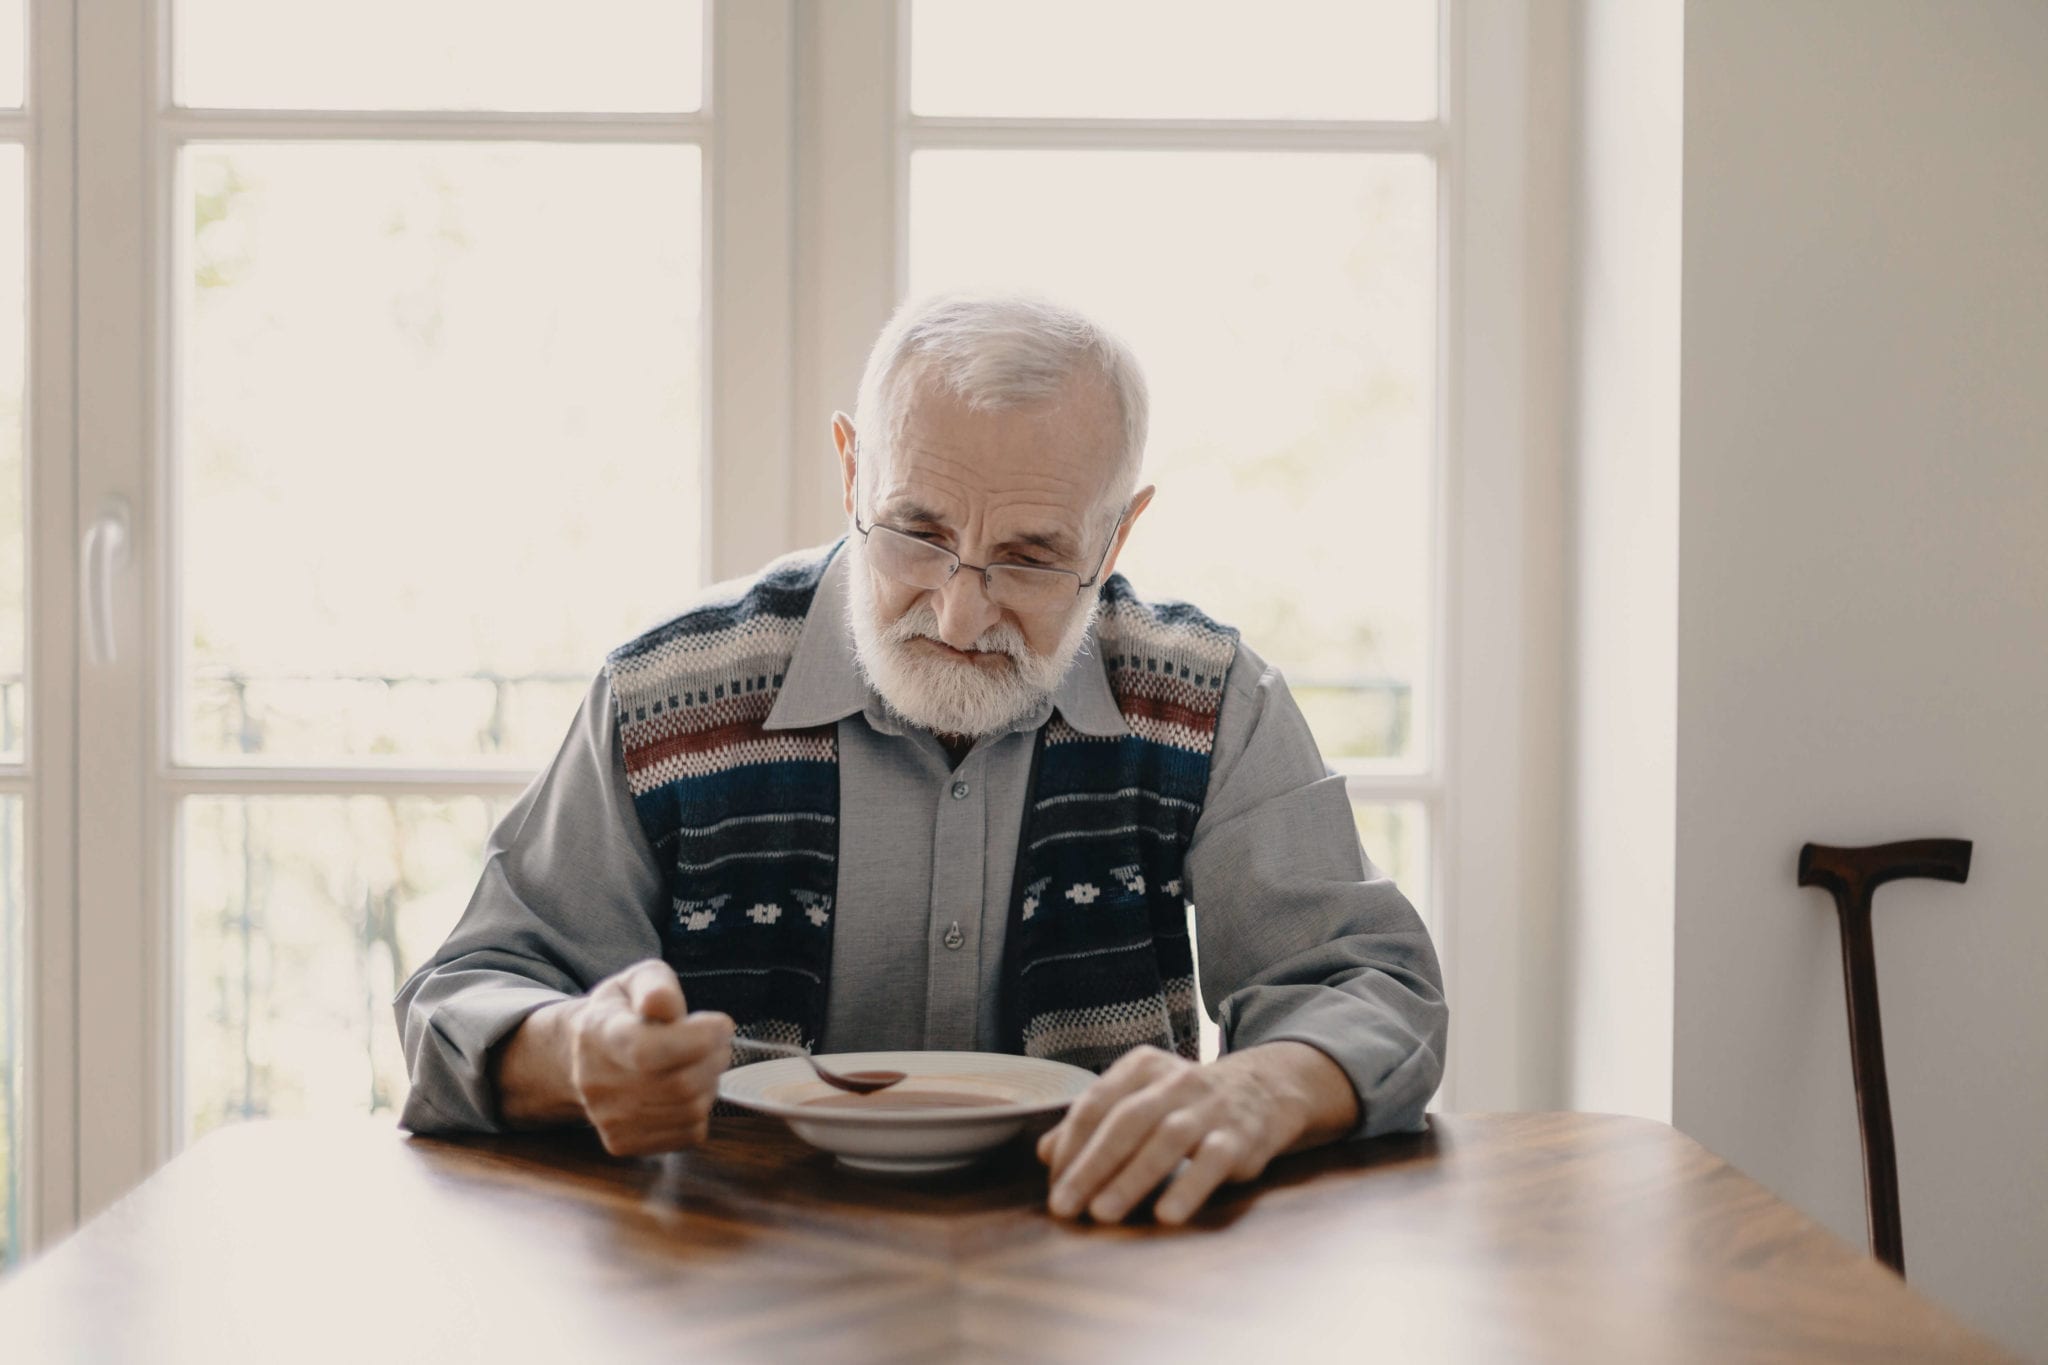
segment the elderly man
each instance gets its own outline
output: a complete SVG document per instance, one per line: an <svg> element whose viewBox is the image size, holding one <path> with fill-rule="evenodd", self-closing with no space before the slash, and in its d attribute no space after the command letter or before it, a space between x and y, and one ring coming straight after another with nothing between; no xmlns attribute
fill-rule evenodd
<svg viewBox="0 0 2048 1365"><path fill-rule="evenodd" d="M1113 568L1155 491L1137 486L1148 416L1144 380L1127 346L1082 316L1034 298L945 296L899 310L872 348L853 418L833 416L849 532L831 545L787 556L610 652L557 756L493 832L481 881L451 937L394 998L413 1084L401 1122L428 1133L588 1122L614 1154L670 1151L706 1137L719 1073L755 1039L825 1050L970 1049L1060 1058L1101 1074L1039 1143L1053 1214L1119 1221L1157 1189L1156 1218L1183 1221L1224 1181L1253 1179L1280 1152L1416 1127L1441 1075L1448 1016L1434 947L1409 901L1362 853L1342 779L1330 774L1279 672L1188 603L1144 600ZM1193 904L1202 993L1222 1031L1223 1055L1200 1063L1188 907ZM1223 528L1188 554L1230 555Z"/></svg>

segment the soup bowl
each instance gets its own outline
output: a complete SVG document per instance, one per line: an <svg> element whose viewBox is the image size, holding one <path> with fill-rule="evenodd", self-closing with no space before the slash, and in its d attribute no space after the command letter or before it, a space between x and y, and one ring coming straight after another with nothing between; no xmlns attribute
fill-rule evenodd
<svg viewBox="0 0 2048 1365"><path fill-rule="evenodd" d="M1096 1079L1095 1073L1066 1063L1001 1053L934 1051L873 1051L819 1055L818 1060L842 1075L862 1071L900 1071L907 1079L866 1096L847 1093L821 1081L804 1058L777 1058L730 1069L719 1078L718 1097L737 1106L783 1119L797 1136L854 1169L895 1174L917 1174L961 1168L1016 1135L1032 1117L1063 1110Z"/></svg>

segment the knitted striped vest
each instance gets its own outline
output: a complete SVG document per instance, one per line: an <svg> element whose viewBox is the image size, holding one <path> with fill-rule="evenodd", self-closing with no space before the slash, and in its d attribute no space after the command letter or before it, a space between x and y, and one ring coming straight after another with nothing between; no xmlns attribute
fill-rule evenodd
<svg viewBox="0 0 2048 1365"><path fill-rule="evenodd" d="M837 887L839 781L836 724L786 731L763 731L821 575L838 543L780 558L737 590L682 613L609 653L606 662L635 810L665 873L670 906L660 927L664 956L678 973L691 1007L723 1010L736 1021L735 1063L750 1060L743 1042L750 1038L821 1048ZM1003 1050L1101 1069L1131 1047L1149 1043L1194 1059L1198 1043L1182 864L1205 794L1215 723L1237 636L1185 603L1140 601L1120 574L1103 582L1096 648L1130 734L1114 738L1083 735L1054 713L1036 736L1004 943L1001 1009Z"/></svg>

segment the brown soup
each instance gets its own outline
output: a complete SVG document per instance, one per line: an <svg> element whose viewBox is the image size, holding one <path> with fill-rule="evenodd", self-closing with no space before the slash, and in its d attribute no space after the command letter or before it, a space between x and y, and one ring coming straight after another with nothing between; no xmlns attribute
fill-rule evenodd
<svg viewBox="0 0 2048 1365"><path fill-rule="evenodd" d="M999 1107L1004 1101L987 1095L939 1090L917 1090L905 1092L886 1090L870 1094L836 1093L803 1100L803 1107L816 1107L880 1111Z"/></svg>

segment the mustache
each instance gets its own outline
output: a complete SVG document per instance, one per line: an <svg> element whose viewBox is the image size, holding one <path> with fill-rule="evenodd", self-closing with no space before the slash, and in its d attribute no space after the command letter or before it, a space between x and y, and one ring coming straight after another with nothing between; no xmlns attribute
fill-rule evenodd
<svg viewBox="0 0 2048 1365"><path fill-rule="evenodd" d="M943 643L936 611L929 602L922 602L886 627L882 637L885 643L900 644L918 638L929 638ZM1007 623L999 622L979 636L971 647L977 651L1002 653L1020 662L1027 662L1029 657L1028 647L1018 631Z"/></svg>

